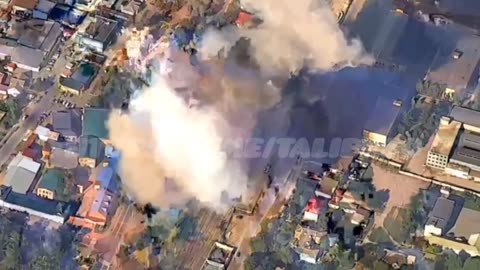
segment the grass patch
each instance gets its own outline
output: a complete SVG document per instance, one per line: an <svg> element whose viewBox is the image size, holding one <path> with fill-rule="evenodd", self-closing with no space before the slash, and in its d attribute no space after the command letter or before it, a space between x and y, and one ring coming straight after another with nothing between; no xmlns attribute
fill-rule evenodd
<svg viewBox="0 0 480 270"><path fill-rule="evenodd" d="M391 243L390 237L389 236L387 232L381 227L375 227L369 236L369 240L376 243L381 244L387 244Z"/></svg>
<svg viewBox="0 0 480 270"><path fill-rule="evenodd" d="M388 214L384 221L384 226L389 235L397 242L400 244L406 243L410 241L410 233L413 229L411 219L411 215L409 210L407 209L395 207Z"/></svg>

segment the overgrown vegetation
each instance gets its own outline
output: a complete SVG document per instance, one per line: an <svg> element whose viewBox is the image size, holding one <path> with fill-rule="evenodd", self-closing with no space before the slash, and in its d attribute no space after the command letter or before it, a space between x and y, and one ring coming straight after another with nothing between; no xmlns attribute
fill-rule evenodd
<svg viewBox="0 0 480 270"><path fill-rule="evenodd" d="M403 117L397 127L397 132L403 136L406 141L406 149L414 151L426 145L428 141L437 128L441 117L447 115L449 112L451 105L448 101L440 100L428 100L424 97L416 97L413 102L414 103L411 109L403 115Z"/></svg>
<svg viewBox="0 0 480 270"><path fill-rule="evenodd" d="M439 257L435 262L435 269L458 270L475 270L480 269L480 257L467 257L466 260L464 255L463 257L452 252L446 252Z"/></svg>
<svg viewBox="0 0 480 270"><path fill-rule="evenodd" d="M12 127L19 121L21 114L22 114L21 109L16 102L12 99L9 99L5 101L0 101L0 113L3 112L7 113L6 114L1 122L1 127L6 130L10 129Z"/></svg>
<svg viewBox="0 0 480 270"><path fill-rule="evenodd" d="M375 243L382 244L391 244L391 242L390 238L388 234L384 229L380 227L375 227L371 232L369 236L369 240Z"/></svg>
<svg viewBox="0 0 480 270"><path fill-rule="evenodd" d="M76 255L76 245L74 239L77 231L72 227L65 225L56 230L50 228L46 228L44 224L38 224L30 225L26 224L25 215L11 212L1 215L0 220L0 227L2 228L0 232L0 261L1 269L15 270L26 269L60 269L74 269L78 267L74 258Z"/></svg>

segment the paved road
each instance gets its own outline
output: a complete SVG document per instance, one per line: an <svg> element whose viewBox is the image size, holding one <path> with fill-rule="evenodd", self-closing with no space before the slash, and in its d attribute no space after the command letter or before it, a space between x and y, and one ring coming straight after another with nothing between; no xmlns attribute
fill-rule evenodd
<svg viewBox="0 0 480 270"><path fill-rule="evenodd" d="M46 92L46 93L41 99L38 103L32 104L30 108L28 108L29 113L29 117L24 121L20 123L18 130L14 132L6 142L0 149L0 167L4 165L8 161L10 157L15 151L16 147L22 140L27 131L28 130L33 128L38 125L41 115L46 111L52 106L55 93L55 86L51 86Z"/></svg>

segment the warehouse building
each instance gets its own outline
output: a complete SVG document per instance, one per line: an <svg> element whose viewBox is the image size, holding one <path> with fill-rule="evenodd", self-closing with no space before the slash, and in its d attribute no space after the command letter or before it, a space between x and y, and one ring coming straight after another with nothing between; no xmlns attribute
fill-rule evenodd
<svg viewBox="0 0 480 270"><path fill-rule="evenodd" d="M469 131L463 131L458 140L458 144L450 160L450 163L459 165L467 167L473 170L480 171L480 134L476 133L473 133Z"/></svg>
<svg viewBox="0 0 480 270"><path fill-rule="evenodd" d="M466 130L477 133L480 133L480 111L477 111L470 109L458 106L455 106L450 113L450 117L456 121L460 122L463 124L463 128Z"/></svg>
<svg viewBox="0 0 480 270"><path fill-rule="evenodd" d="M437 83L443 86L446 94L462 93L466 89L473 89L477 83L479 75L480 51L480 37L473 35L472 36L464 37L457 42L454 47L447 43L439 50L435 59L425 79L433 83Z"/></svg>
<svg viewBox="0 0 480 270"><path fill-rule="evenodd" d="M400 100L396 100L384 98L379 98L364 128L363 133L363 139L368 142L384 147L386 146L395 135L395 127L400 115L401 111L402 103Z"/></svg>

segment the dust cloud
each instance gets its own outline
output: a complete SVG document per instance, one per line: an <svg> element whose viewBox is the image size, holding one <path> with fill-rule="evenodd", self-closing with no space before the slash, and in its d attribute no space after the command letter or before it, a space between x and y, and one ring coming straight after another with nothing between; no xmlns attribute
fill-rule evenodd
<svg viewBox="0 0 480 270"><path fill-rule="evenodd" d="M183 205L192 198L219 211L231 205L232 200L246 193L248 179L246 166L249 161L230 157L231 149L227 147L229 139L247 139L251 137L257 121L257 113L272 107L281 100L280 87L275 87L269 79L273 76L288 77L288 72L296 71L304 66L323 71L350 64L370 63L370 57L365 54L360 42L346 40L334 17L326 5L312 8L310 1L266 0L262 1L244 0L243 4L260 15L263 22L258 28L241 30L230 27L219 30L210 29L204 34L200 52L204 57L194 68L184 54L169 48L168 52L155 52L154 60L157 64L149 86L140 89L130 102L128 112L115 111L111 114L108 124L113 145L121 151L121 176L125 188L139 203L149 203L161 207L167 207ZM257 63L261 72L254 68L241 65L235 60L220 60L210 57L221 52L227 54L240 37L247 37L251 44L249 53Z"/></svg>
<svg viewBox="0 0 480 270"><path fill-rule="evenodd" d="M366 54L360 41L356 39L347 40L340 28L335 17L326 1L316 1L315 6L312 0L265 0L261 1L251 0L242 0L242 5L246 10L251 11L263 21L260 25L251 29L239 29L235 27L225 27L220 30L210 27L203 36L200 46L200 51L203 58L208 59L229 51L233 44L242 37L250 41L250 53L259 65L264 73L275 74L288 71L295 72L305 66L320 71L325 71L346 66L353 66L361 64L369 64L373 63L373 58Z"/></svg>

